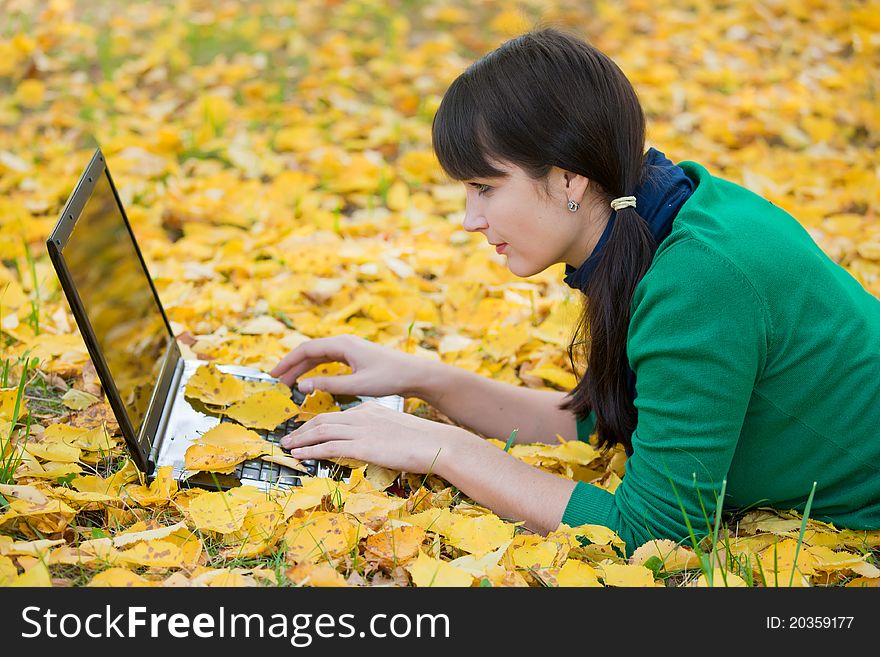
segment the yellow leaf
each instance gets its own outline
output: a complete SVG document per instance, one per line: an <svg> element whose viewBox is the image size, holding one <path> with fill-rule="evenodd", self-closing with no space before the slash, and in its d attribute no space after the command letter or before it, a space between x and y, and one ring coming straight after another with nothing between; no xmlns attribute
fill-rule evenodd
<svg viewBox="0 0 880 657"><path fill-rule="evenodd" d="M415 561L404 568L410 573L414 585L418 587L470 587L473 582L473 577L470 573L447 562L433 558L421 551Z"/></svg>
<svg viewBox="0 0 880 657"><path fill-rule="evenodd" d="M364 474L364 478L377 490L381 491L386 489L394 483L400 474L400 471L389 469L375 464L367 463Z"/></svg>
<svg viewBox="0 0 880 657"><path fill-rule="evenodd" d="M587 524L572 528L563 524L555 531L576 536L583 536L592 543L599 545L612 545L621 549L625 548L625 543L617 535L614 531L606 527L599 525Z"/></svg>
<svg viewBox="0 0 880 657"><path fill-rule="evenodd" d="M38 504L46 502L48 500L47 496L34 486L30 485L20 485L0 484L0 494L9 497L13 497L19 499L24 499Z"/></svg>
<svg viewBox="0 0 880 657"><path fill-rule="evenodd" d="M300 586L323 587L346 587L348 585L344 577L334 568L328 565L322 564L315 564L308 562L304 562L294 566L286 571L286 577Z"/></svg>
<svg viewBox="0 0 880 657"><path fill-rule="evenodd" d="M280 382L260 381L254 381L244 380L244 392L245 396L250 396L256 393L273 390L290 398L291 390L288 386Z"/></svg>
<svg viewBox="0 0 880 657"><path fill-rule="evenodd" d="M859 577L848 582L845 586L855 588L875 588L880 587L880 577L875 578ZM1 582L0 586L2 586Z"/></svg>
<svg viewBox="0 0 880 657"><path fill-rule="evenodd" d="M68 445L80 448L87 451L100 452L109 452L116 446L117 442L116 438L110 436L104 425L89 429L65 436L63 440Z"/></svg>
<svg viewBox="0 0 880 657"><path fill-rule="evenodd" d="M119 567L113 567L99 573L92 578L87 585L89 587L148 587L155 586L153 583L139 575L127 569Z"/></svg>
<svg viewBox="0 0 880 657"><path fill-rule="evenodd" d="M629 560L630 565L643 565L650 557L657 557L663 564L663 568L668 572L700 567L700 558L693 550L682 546L668 539L660 539L647 542L634 551Z"/></svg>
<svg viewBox="0 0 880 657"><path fill-rule="evenodd" d="M56 443L73 444L74 439L86 433L88 429L70 426L70 425L56 423L48 425L42 435L43 441Z"/></svg>
<svg viewBox="0 0 880 657"><path fill-rule="evenodd" d="M238 499L228 492L210 492L198 497L191 502L186 512L187 517L197 529L205 531L213 531L223 534L239 530L249 509L255 506L253 502Z"/></svg>
<svg viewBox="0 0 880 657"><path fill-rule="evenodd" d="M497 585L500 579L504 577L505 569L498 564L513 541L509 540L503 543L495 550L487 553L481 556L477 556L472 554L464 555L449 562L450 564L467 572L476 577L488 577Z"/></svg>
<svg viewBox="0 0 880 657"><path fill-rule="evenodd" d="M8 388L6 389L0 389L0 419L12 422L17 420L27 413L27 400L22 397L19 401L18 415L14 418L12 417L15 407L15 403L18 393L18 388Z"/></svg>
<svg viewBox="0 0 880 657"><path fill-rule="evenodd" d="M119 562L140 566L146 566L156 568L178 568L192 565L185 561L184 553L181 547L170 541L162 539L138 542L131 548L118 553Z"/></svg>
<svg viewBox="0 0 880 657"><path fill-rule="evenodd" d="M75 477L71 483L72 487L79 491L86 492L91 492L112 495L118 495L122 487L127 483L139 479L139 471L132 461L128 460L122 468L106 479L92 475Z"/></svg>
<svg viewBox="0 0 880 657"><path fill-rule="evenodd" d="M14 582L18 575L17 568L11 559L6 556L0 556L0 587L5 587L10 585Z"/></svg>
<svg viewBox="0 0 880 657"><path fill-rule="evenodd" d="M249 459L277 451L278 448L255 432L233 423L221 423L207 431L196 439L197 443L226 449L238 456L243 456Z"/></svg>
<svg viewBox="0 0 880 657"><path fill-rule="evenodd" d="M426 150L414 150L408 151L399 157L397 161L397 166L407 177L416 182L432 182L440 179L443 174L435 155L432 150L424 149Z"/></svg>
<svg viewBox="0 0 880 657"><path fill-rule="evenodd" d="M10 543L6 546L0 548L0 553L11 556L16 556L25 555L40 558L44 557L52 548L63 545L66 543L63 539L52 540L48 539L40 539L29 541L15 541Z"/></svg>
<svg viewBox="0 0 880 657"><path fill-rule="evenodd" d="M449 544L472 554L482 554L497 549L499 545L513 537L515 525L504 521L493 514L487 514L473 518L456 514L452 514L449 524L443 532Z"/></svg>
<svg viewBox="0 0 880 657"><path fill-rule="evenodd" d="M302 479L301 486L291 490L276 500L287 519L300 510L309 509L321 504L325 496L329 497L333 504L342 506L350 493L339 483L329 478L313 477Z"/></svg>
<svg viewBox="0 0 880 657"><path fill-rule="evenodd" d="M715 568L713 573L712 588L731 587L739 588L748 586L744 580L736 574L724 571L720 568ZM705 573L702 573L696 581L690 586L701 587L709 587L709 583Z"/></svg>
<svg viewBox="0 0 880 657"><path fill-rule="evenodd" d="M798 584L800 580L798 574L808 577L814 572L816 559L805 549L798 550L798 542L792 539L787 538L768 547L760 554L760 561L767 587L783 586L787 587L792 579L791 575L794 570L794 583ZM795 566L795 556L797 552L797 566Z"/></svg>
<svg viewBox="0 0 880 657"><path fill-rule="evenodd" d="M389 209L400 212L406 209L409 201L409 190L407 184L400 180L396 180L388 189L386 197L386 202Z"/></svg>
<svg viewBox="0 0 880 657"><path fill-rule="evenodd" d="M299 459L286 454L273 454L261 456L262 460L267 462L274 463L308 474L308 470Z"/></svg>
<svg viewBox="0 0 880 657"><path fill-rule="evenodd" d="M815 559L815 570L824 571L851 570L864 577L873 578L880 577L880 569L866 561L866 557L842 551L837 552L825 546L809 546L805 548Z"/></svg>
<svg viewBox="0 0 880 657"><path fill-rule="evenodd" d="M244 385L242 380L228 374L222 373L212 362L200 366L187 382L184 395L211 405L226 406L241 399L244 394Z"/></svg>
<svg viewBox="0 0 880 657"><path fill-rule="evenodd" d="M394 511L403 506L407 501L402 497L390 496L377 492L369 492L367 493L351 493L343 505L344 512L352 514L366 524L379 520L381 521L388 517Z"/></svg>
<svg viewBox="0 0 880 657"><path fill-rule="evenodd" d="M28 472L26 476L29 477L52 480L72 474L77 474L82 472L82 468L76 463L69 463L47 462L43 464L43 470L38 472Z"/></svg>
<svg viewBox="0 0 880 657"><path fill-rule="evenodd" d="M13 581L9 586L16 587L52 587L50 574L47 566L43 561L37 560L33 565L28 568Z"/></svg>
<svg viewBox="0 0 880 657"><path fill-rule="evenodd" d="M226 409L227 416L248 427L270 430L274 430L280 424L297 414L299 410L288 394L282 394L274 390L270 390L255 393L243 400L233 404Z"/></svg>
<svg viewBox="0 0 880 657"><path fill-rule="evenodd" d="M64 546L52 550L49 560L49 564L59 564L91 566L116 563L117 555L116 551L110 538L101 538L82 542L77 546Z"/></svg>
<svg viewBox="0 0 880 657"><path fill-rule="evenodd" d="M368 537L365 542L364 553L366 557L376 559L380 567L391 568L407 563L419 553L419 549L426 537L426 532L421 528L410 525L404 525L385 529Z"/></svg>
<svg viewBox="0 0 880 657"><path fill-rule="evenodd" d="M178 490L178 484L176 480L173 476L173 466L163 466L157 469L154 479L149 486L131 486L126 488L126 492L141 506L150 506L152 505L163 506L171 502L174 495Z"/></svg>
<svg viewBox="0 0 880 657"><path fill-rule="evenodd" d="M548 343L567 348L570 340L573 327L577 319L577 310L575 302L568 296L565 301L555 304L546 318L536 327L531 330L533 336Z"/></svg>
<svg viewBox="0 0 880 657"><path fill-rule="evenodd" d="M205 585L211 587L221 587L225 588L238 587L252 587L257 585L254 579L243 574L243 573L220 570L204 581ZM194 582L196 585L198 582Z"/></svg>
<svg viewBox="0 0 880 657"><path fill-rule="evenodd" d="M562 587L601 587L596 569L587 564L572 559L568 559L559 570L556 577L557 586Z"/></svg>
<svg viewBox="0 0 880 657"><path fill-rule="evenodd" d="M34 108L42 104L45 94L45 85L41 80L34 78L26 78L19 83L14 96L23 107Z"/></svg>
<svg viewBox="0 0 880 657"><path fill-rule="evenodd" d="M273 317L268 315L264 315L259 317L250 319L238 329L238 333L249 335L284 334L288 329L284 324Z"/></svg>
<svg viewBox="0 0 880 657"><path fill-rule="evenodd" d="M529 339L528 327L524 324L518 324L490 328L483 333L482 340L482 350L496 361L505 361L509 359L515 361L516 353Z"/></svg>
<svg viewBox="0 0 880 657"><path fill-rule="evenodd" d="M456 515L446 508L431 508L424 511L401 518L404 520L427 531L445 535L446 532L456 520Z"/></svg>
<svg viewBox="0 0 880 657"><path fill-rule="evenodd" d="M93 492L84 492L66 488L59 487L52 490L52 496L73 505L91 509L96 507L109 506L119 502L119 497Z"/></svg>
<svg viewBox="0 0 880 657"><path fill-rule="evenodd" d="M74 463L80 460L81 456L81 452L80 448L62 443L40 443L30 442L25 445L25 449L32 455L45 460L59 462Z"/></svg>
<svg viewBox="0 0 880 657"><path fill-rule="evenodd" d="M70 388L61 398L62 402L65 406L74 410L81 410L101 401L98 397L90 393L73 388Z"/></svg>
<svg viewBox="0 0 880 657"><path fill-rule="evenodd" d="M529 23L521 12L515 9L506 9L498 14L490 21L489 26L490 29L504 36L512 37L528 30L530 26Z"/></svg>
<svg viewBox="0 0 880 657"><path fill-rule="evenodd" d="M358 537L364 534L363 530L346 515L326 512L316 512L305 518L292 518L283 538L288 546L287 557L294 563L305 561L317 562L323 559L338 557L351 551L357 543Z"/></svg>
<svg viewBox="0 0 880 657"><path fill-rule="evenodd" d="M193 471L203 471L229 474L233 472L237 464L250 458L245 454L237 453L227 448L211 445L192 445L185 451L185 469Z"/></svg>
<svg viewBox="0 0 880 657"><path fill-rule="evenodd" d="M626 565L604 562L598 567L601 572L601 576L606 586L625 587L655 587L654 574L650 569L643 566L637 565Z"/></svg>
<svg viewBox="0 0 880 657"><path fill-rule="evenodd" d="M298 419L307 420L312 418L321 413L334 412L341 411L340 407L336 404L332 395L326 391L316 390L306 396L300 408Z"/></svg>
<svg viewBox="0 0 880 657"><path fill-rule="evenodd" d="M258 497L247 497L242 499L249 500L252 505L245 517L240 531L224 535L224 541L230 544L239 543L235 547L229 549L229 553L240 557L261 554L273 547L286 529L285 520L280 506L274 501L265 498L265 493ZM255 487L253 490L260 492ZM243 489L252 487L240 487Z"/></svg>
<svg viewBox="0 0 880 657"><path fill-rule="evenodd" d="M515 565L519 568L525 569L534 568L534 569L551 567L559 551L559 546L555 543L549 541L545 541L535 545L530 545L522 546L513 550L512 557Z"/></svg>
<svg viewBox="0 0 880 657"><path fill-rule="evenodd" d="M166 538L177 531L186 527L183 521L173 525L154 528L141 531L130 531L122 532L112 539L113 546L118 548L142 541L147 541Z"/></svg>

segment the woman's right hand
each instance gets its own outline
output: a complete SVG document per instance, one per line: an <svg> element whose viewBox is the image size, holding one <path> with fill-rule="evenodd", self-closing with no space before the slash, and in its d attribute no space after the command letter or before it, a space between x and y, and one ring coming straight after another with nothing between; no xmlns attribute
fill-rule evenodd
<svg viewBox="0 0 880 657"><path fill-rule="evenodd" d="M269 373L290 387L303 374L324 362L343 362L351 367L353 373L346 375L312 376L299 382L298 387L301 392L306 393L319 389L330 393L378 397L388 395L417 396L419 385L425 382L424 371L431 361L365 340L359 337L348 334L314 339L303 343L287 354Z"/></svg>

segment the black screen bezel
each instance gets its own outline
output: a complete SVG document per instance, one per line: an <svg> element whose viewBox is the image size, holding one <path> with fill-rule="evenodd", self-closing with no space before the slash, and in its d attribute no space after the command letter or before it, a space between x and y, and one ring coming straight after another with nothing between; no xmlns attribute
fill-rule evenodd
<svg viewBox="0 0 880 657"><path fill-rule="evenodd" d="M181 356L163 306L160 300L101 150L98 147L87 165L47 241L47 249L64 293L127 445L139 469L150 475L154 466L151 456L158 426L168 397L174 373ZM63 253L81 214L92 194L99 177L106 176L119 210L164 322L169 338L169 344L142 423L140 427L133 426L91 325Z"/></svg>

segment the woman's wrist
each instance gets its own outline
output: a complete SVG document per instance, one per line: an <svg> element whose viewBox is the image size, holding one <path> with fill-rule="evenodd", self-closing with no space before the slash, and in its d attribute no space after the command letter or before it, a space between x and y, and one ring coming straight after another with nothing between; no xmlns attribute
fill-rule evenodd
<svg viewBox="0 0 880 657"><path fill-rule="evenodd" d="M498 447L463 429L450 426L450 431L440 440L438 453L430 470L479 504L488 508L501 517L524 522L529 529L545 534L558 527L575 485L574 481L539 469L515 458ZM529 495L523 495L523 491L529 491Z"/></svg>
<svg viewBox="0 0 880 657"><path fill-rule="evenodd" d="M462 428L451 425L444 425L445 432L440 442L438 452L430 471L450 483L456 485L452 479L456 479L460 468L468 469L469 451L469 443L477 444L485 442L482 438Z"/></svg>
<svg viewBox="0 0 880 657"><path fill-rule="evenodd" d="M404 387L404 396L421 399L430 404L436 406L446 381L455 368L447 364L415 356L411 356L416 362L408 363L409 380Z"/></svg>

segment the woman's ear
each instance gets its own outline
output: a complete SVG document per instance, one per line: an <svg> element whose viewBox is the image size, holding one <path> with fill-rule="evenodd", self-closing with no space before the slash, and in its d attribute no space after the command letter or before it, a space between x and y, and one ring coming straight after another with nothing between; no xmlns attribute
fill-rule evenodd
<svg viewBox="0 0 880 657"><path fill-rule="evenodd" d="M563 171L563 179L565 186L564 192L566 196L567 200L573 200L579 204L583 202L590 181L586 177L571 171Z"/></svg>

